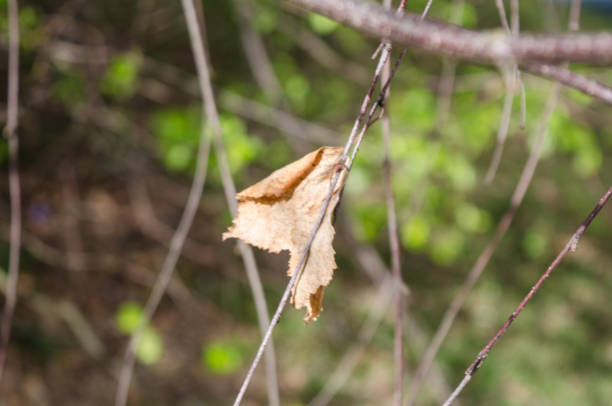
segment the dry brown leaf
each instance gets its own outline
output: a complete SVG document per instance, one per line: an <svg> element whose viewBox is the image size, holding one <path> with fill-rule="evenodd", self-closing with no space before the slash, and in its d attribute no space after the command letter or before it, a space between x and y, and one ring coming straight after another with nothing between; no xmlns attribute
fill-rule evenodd
<svg viewBox="0 0 612 406"><path fill-rule="evenodd" d="M290 257L288 275L291 276L298 263L318 217L343 150L341 147L322 147L298 160L274 172L266 178L237 194L238 204L238 213L228 231L223 234L223 239L237 238L257 247L277 253L283 250L290 250ZM335 233L332 223L332 213L339 199L339 191L340 187L336 187L320 228L313 242L307 261L292 290L291 302L296 309L307 307L306 323L316 319L321 311L324 289L331 280L336 266L332 244Z"/></svg>

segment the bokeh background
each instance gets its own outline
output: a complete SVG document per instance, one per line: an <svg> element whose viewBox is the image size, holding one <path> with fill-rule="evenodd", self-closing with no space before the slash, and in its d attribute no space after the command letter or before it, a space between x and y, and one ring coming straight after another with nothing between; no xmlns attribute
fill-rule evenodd
<svg viewBox="0 0 612 406"><path fill-rule="evenodd" d="M2 405L111 405L128 336L135 328L183 208L193 174L200 128L200 98L190 46L180 2L157 0L119 1L33 0L20 2L21 54L20 128L24 228L19 299L1 394ZM443 314L506 209L534 138L534 131L553 84L525 73L527 125L522 130L517 96L504 157L494 183L484 186L483 178L491 158L504 97L504 78L493 68L458 62L452 92L440 95L446 62L440 57L410 49L392 85L390 104L393 186L397 201L403 276L407 285L406 362L408 382ZM208 54L232 173L240 190L320 145L343 145L376 65L370 57L379 41L282 2L262 0L202 1ZM540 165L514 222L473 291L438 356L417 404L438 405L461 378L465 369L543 271L612 182L612 117L609 106L565 88L551 121ZM304 327L301 312L287 308L274 332L282 405L306 405L317 395L348 350L361 354L355 369L330 403L334 405L390 404L393 385L393 316L377 292L389 264L380 127L376 125L368 132L349 179L336 224L337 273L325 295L324 312L317 322ZM221 234L231 222L213 153L199 210L169 290L144 337L129 398L130 405L225 405L232 401L260 340L251 292L234 241L221 242ZM495 349L460 399L462 405L609 405L612 393L612 209L602 211L573 253L560 266ZM493 0L455 1L435 0L429 16L477 29L501 29ZM567 24L567 2L521 1L521 29L533 32L563 32ZM287 256L256 252L269 308L274 309L285 286ZM6 143L0 145L0 283L6 284L9 212ZM612 25L609 3L584 1L581 30L608 30ZM265 58L254 64L246 57L248 37L261 36L274 76L261 79ZM0 0L1 94L5 94L7 41L6 0ZM244 405L266 405L264 370L259 367ZM606 83L612 83L610 69L571 66ZM363 339L362 325L384 309L371 340ZM426 1L408 0L408 10L419 13ZM5 120L4 96L0 116Z"/></svg>

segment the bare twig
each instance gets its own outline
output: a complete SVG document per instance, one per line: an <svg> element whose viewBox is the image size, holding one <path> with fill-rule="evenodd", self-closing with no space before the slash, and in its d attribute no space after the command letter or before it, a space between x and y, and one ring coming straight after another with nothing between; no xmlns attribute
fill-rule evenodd
<svg viewBox="0 0 612 406"><path fill-rule="evenodd" d="M290 0L295 3L359 30L377 37L387 37L391 40L400 44L419 47L432 52L454 56L458 59L464 59L497 64L535 63L535 61L547 61L552 62L565 60L595 64L609 64L612 60L612 33L504 36L494 33L480 33L430 20L421 21L421 17L416 15L396 15L385 10L378 6L359 0ZM585 81L593 82L582 76L580 82L575 74L565 76L563 84L585 92ZM599 87L589 85L589 89L602 91ZM592 97L599 97L599 92L592 92ZM543 72L533 72L546 76Z"/></svg>
<svg viewBox="0 0 612 406"><path fill-rule="evenodd" d="M517 69L517 73L518 79L520 86L520 114L520 128L524 129L526 125L526 93L524 83L522 76L521 71ZM511 19L510 24L511 28L511 32L513 36L518 36L520 28L519 0L510 0L511 14Z"/></svg>
<svg viewBox="0 0 612 406"><path fill-rule="evenodd" d="M401 272L400 251L397 227L397 218L392 187L392 172L390 156L390 137L391 139L390 121L388 115L383 113L381 121L384 154L383 167L385 183L385 198L387 210L387 220L389 237L389 241L391 252L391 265L393 277L396 282L393 294L395 303L394 360L395 381L394 394L394 405L401 406L403 401L404 361L403 329L402 327L404 303L402 292L400 288L403 284ZM388 58L384 66L382 74L382 82L386 83L390 76L390 61ZM389 87L384 92L383 97L386 103L389 98ZM384 0L384 7L391 8L391 0Z"/></svg>
<svg viewBox="0 0 612 406"><path fill-rule="evenodd" d="M279 104L283 99L283 91L266 51L262 40L259 34L253 25L254 11L252 8L251 0L232 0L238 17L238 25L240 37L247 60L251 70L259 86L266 94L274 105Z"/></svg>
<svg viewBox="0 0 612 406"><path fill-rule="evenodd" d="M607 192L600 200L594 209L583 223L572 236L566 245L546 271L536 283L530 291L517 307L502 327L482 350L478 355L475 360L466 371L463 379L444 404L444 406L450 406L469 382L476 371L481 367L484 360L497 341L505 332L527 303L560 262L568 251L575 251L580 238L588 226L606 203L612 194L612 185ZM579 27L579 22L581 6L581 0L573 0L571 5L569 21L568 25L569 31L577 31ZM560 92L560 84L556 82L553 95L555 105L558 100Z"/></svg>
<svg viewBox="0 0 612 406"><path fill-rule="evenodd" d="M481 253L474 266L466 279L462 288L446 311L430 345L426 351L419 366L410 396L415 400L419 389L442 343L446 337L457 315L469 293L484 270L502 238L508 229L525 195L538 163L550 120L559 99L561 87L557 81L553 86L537 130L537 136L528 159L512 196L510 206L499 223L493 238ZM574 0L569 25L570 29L574 26L572 22L579 18L579 7L575 10L575 3L580 0ZM452 393L456 396L459 392Z"/></svg>
<svg viewBox="0 0 612 406"><path fill-rule="evenodd" d="M317 394L309 404L309 406L326 406L345 383L356 366L365 351L365 347L373 338L384 315L390 304L391 299L397 290L395 286L395 277L387 275L380 284L377 294L370 308L371 309L357 334L357 340L344 354L333 372L326 379L326 383L322 390Z"/></svg>
<svg viewBox="0 0 612 406"><path fill-rule="evenodd" d="M203 95L207 119L215 135L215 151L227 202L233 217L237 212L236 191L222 138L223 134L208 71L199 70L198 75L203 88ZM255 306L260 329L263 337L270 324L270 320L263 289L252 248L241 241L237 241L238 246L244 262L248 280L254 297ZM266 370L269 404L275 406L279 405L279 395L275 356L273 344L271 341L265 350L266 360ZM198 26L205 27L205 21L198 21L193 11L193 0L184 0L183 5L192 42L196 42L193 47L201 46L203 40L194 38L193 33L199 32ZM199 60L199 65L206 66L208 65L203 52L198 53L194 51L194 56Z"/></svg>
<svg viewBox="0 0 612 406"><path fill-rule="evenodd" d="M516 80L518 75L518 71L515 66L510 72L503 72L503 74L505 85L505 93L504 102L496 139L496 144L490 164L485 177L484 183L489 184L493 181L501 160L508 132L512 110L516 84Z"/></svg>
<svg viewBox="0 0 612 406"><path fill-rule="evenodd" d="M84 268L84 259L82 255L83 249L82 238L80 234L78 221L80 209L77 180L76 180L73 166L65 165L62 169L61 175L63 179L62 188L62 196L65 212L62 217L65 246L67 261L71 270Z"/></svg>
<svg viewBox="0 0 612 406"><path fill-rule="evenodd" d="M219 102L221 107L243 117L263 124L269 126L275 127L288 134L308 141L326 145L330 145L338 142L339 138L339 133L323 126L302 120L285 111L270 107L239 95L227 91L222 93Z"/></svg>
<svg viewBox="0 0 612 406"><path fill-rule="evenodd" d="M450 405L451 401L456 397L467 384L471 378L479 369L493 347L499 339L507 330L512 323L518 316L533 296L539 289L543 283L553 272L569 251L574 251L577 243L593 220L606 204L612 195L612 187L611 185L605 194L604 194L595 207L572 236L554 260L515 309L507 320L488 343L479 353L475 359L465 372L465 376L462 382L454 392L450 399L444 405Z"/></svg>
<svg viewBox="0 0 612 406"><path fill-rule="evenodd" d="M453 323L467 296L481 275L503 237L511 224L515 214L522 201L533 176L539 160L549 121L553 111L557 103L560 91L560 86L555 84L548 101L536 133L536 138L532 150L524 167L511 199L510 206L500 221L493 238L481 253L473 267L470 271L461 289L448 307L436 332L423 356L409 390L409 401L405 404L413 405L417 398L419 390L442 343L446 337Z"/></svg>
<svg viewBox="0 0 612 406"><path fill-rule="evenodd" d="M455 400L471 379L471 375L465 375L461 382L453 392L449 398L443 403L443 406L450 406Z"/></svg>
<svg viewBox="0 0 612 406"><path fill-rule="evenodd" d="M511 22L510 20L511 30L512 34L516 36L519 34L520 26L520 22L519 17L520 19L519 10L519 0L510 0L511 14Z"/></svg>
<svg viewBox="0 0 612 406"><path fill-rule="evenodd" d="M247 389L255 369L259 362L266 346L271 337L274 327L278 322L281 314L287 302L292 289L302 268L305 264L310 248L326 214L334 191L339 184L341 175L345 173L343 169L346 166L340 166L338 171L336 171L330 185L329 191L321 206L321 210L298 263L294 270L275 312L257 351L254 359L244 379L233 405L238 406L241 402ZM340 161L343 162L346 158L351 143L347 141L343 155Z"/></svg>
<svg viewBox="0 0 612 406"><path fill-rule="evenodd" d="M17 133L19 101L19 34L18 5L17 0L7 0L9 27L8 89L7 102L7 122L4 134L8 142L9 168L9 187L11 214L10 221L10 233L9 266L5 305L2 314L2 320L0 326L0 382L2 377L6 360L14 311L16 306L17 294L17 287L19 275L19 259L21 240L21 197L18 162L18 138Z"/></svg>
<svg viewBox="0 0 612 406"><path fill-rule="evenodd" d="M517 80L521 94L521 114L520 127L524 129L526 117L526 102L525 87L523 82L521 73L517 65L513 65L511 73L502 69L506 91L503 108L497 135L496 144L491 161L484 180L484 184L490 184L493 180L500 164L508 132L514 97L516 90L516 86ZM512 28L509 26L506 15L503 0L495 0L503 26L508 35L518 36L519 25L518 16L518 2L514 1L511 6L512 20L511 22Z"/></svg>
<svg viewBox="0 0 612 406"><path fill-rule="evenodd" d="M115 401L115 406L124 406L126 403L135 360L135 356L142 334L159 304L171 279L175 266L180 256L181 251L196 214L206 178L210 145L210 138L203 120L201 131L195 174L186 205L175 233L172 238L170 248L163 264L156 282L145 306L143 319L131 338L122 364ZM195 26L188 24L194 57L198 73L201 78L203 72L207 74L208 68L204 62L203 46L196 21ZM205 92L205 85L200 81L202 96ZM205 109L209 106L203 105L202 110L203 119L205 115Z"/></svg>
<svg viewBox="0 0 612 406"><path fill-rule="evenodd" d="M366 117L372 96L380 78L383 66L389 56L386 46L378 64L369 88L364 97L361 107L343 151L339 162L343 163L335 173L330 183L329 191L321 206L321 210L298 263L295 268L273 316L270 326L267 330L257 351L254 359L243 381L240 389L233 404L235 406L240 405L255 370L267 344L287 302L291 291L305 262L313 242L325 216L334 192L338 185L341 189L344 185L360 144L366 131L372 123L374 115L383 102L383 97L406 50L400 54L388 79L383 86L379 96ZM406 3L402 1L400 8Z"/></svg>
<svg viewBox="0 0 612 406"><path fill-rule="evenodd" d="M306 52L319 64L323 67L331 71L339 74L348 79L360 84L366 83L369 77L369 73L364 66L341 56L325 41L315 34L308 30L299 26L299 24L294 24L293 21L288 22L280 21L278 27L280 31L295 38L296 45Z"/></svg>
<svg viewBox="0 0 612 406"><path fill-rule="evenodd" d="M431 52L453 56L457 58L496 64L510 64L532 60L556 62L562 61L579 62L594 64L609 64L612 60L612 33L605 32L586 34L524 35L516 37L487 32L477 32L429 20L421 21L420 16L414 15L400 15L390 12L375 4L361 0L291 0L291 2L301 6L376 37L382 37L406 46L415 46Z"/></svg>
<svg viewBox="0 0 612 406"><path fill-rule="evenodd" d="M612 88L602 83L571 71L562 66L531 63L527 62L520 65L524 70L537 75L553 79L564 85L568 86L607 103L612 104Z"/></svg>
<svg viewBox="0 0 612 406"><path fill-rule="evenodd" d="M447 123L450 111L453 92L455 86L456 70L457 63L455 59L448 57L444 57L441 75L437 90L438 94L438 105L436 115L436 128L443 128ZM454 0L452 4L449 19L450 23L459 25L463 16L464 5L464 0Z"/></svg>
<svg viewBox="0 0 612 406"><path fill-rule="evenodd" d="M498 14L499 14L502 26L507 32L511 31L509 26L508 23L505 10L504 1L502 0L495 0L496 6L498 10Z"/></svg>
<svg viewBox="0 0 612 406"><path fill-rule="evenodd" d="M45 317L51 315L63 319L85 351L94 358L98 359L105 354L106 350L103 343L95 333L86 318L80 311L76 305L66 300L57 301L50 298L43 294L34 292L30 293L20 292L18 293L22 301L28 302ZM0 268L0 290L6 293L7 279L4 274L4 269ZM58 255L63 258L63 253L58 252Z"/></svg>

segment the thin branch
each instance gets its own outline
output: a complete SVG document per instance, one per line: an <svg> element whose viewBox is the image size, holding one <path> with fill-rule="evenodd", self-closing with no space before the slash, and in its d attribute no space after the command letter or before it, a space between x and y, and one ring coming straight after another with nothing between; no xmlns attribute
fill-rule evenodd
<svg viewBox="0 0 612 406"><path fill-rule="evenodd" d="M361 107L343 151L338 169L333 176L328 193L322 205L321 210L298 263L295 268L273 316L271 323L264 336L257 351L254 359L243 381L240 389L233 404L235 406L240 405L260 359L287 302L292 289L305 263L313 242L326 214L336 187L343 188L348 176L351 167L364 135L371 124L374 115L378 108L382 106L384 96L401 60L405 54L406 48L399 56L387 81L383 86L379 96L371 108L367 117L366 116L373 94L380 78L383 66L389 56L386 46L379 61L369 88L364 97ZM361 126L361 132L357 132ZM399 7L406 3L402 2ZM351 154L351 146L353 149Z"/></svg>
<svg viewBox="0 0 612 406"><path fill-rule="evenodd" d="M460 393L463 388L471 378L482 366L484 361L501 336L505 333L512 323L539 289L543 283L553 272L569 251L575 251L577 243L593 220L606 204L612 195L612 184L585 220L571 237L563 248L554 260L515 309L504 324L487 344L479 353L475 359L465 372L465 376L462 382L452 395L456 395L448 400L444 405L450 405L450 401Z"/></svg>
<svg viewBox="0 0 612 406"><path fill-rule="evenodd" d="M560 262L569 250L575 251L578 243L582 235L597 214L603 207L612 194L612 185L607 193L602 197L594 209L587 218L570 239L564 248L551 265L536 283L527 295L517 307L502 327L477 356L475 360L465 372L465 376L449 398L443 405L450 406L469 382L476 371L481 367L483 362L497 341L505 332L527 303ZM579 30L579 24L581 5L581 0L573 0L571 6L568 28L570 32ZM556 82L553 97L555 97L554 104L556 104L558 100L560 92L560 83Z"/></svg>
<svg viewBox="0 0 612 406"><path fill-rule="evenodd" d="M612 33L545 35L529 35L508 37L493 33L481 33L431 20L420 21L421 16L413 15L396 16L375 5L366 3L362 0L289 0L363 32L379 37L387 37L394 42L409 46L416 46L435 53L450 55L456 58L496 64L504 63L508 65L519 62L519 65L537 63L534 61L559 61L566 60L596 64L609 64L612 60ZM603 84L594 85L592 80L574 73L570 74L565 73L561 82L565 85L610 103L609 97L600 97L603 92L603 88L611 89ZM533 73L546 77L546 70L532 69Z"/></svg>
<svg viewBox="0 0 612 406"><path fill-rule="evenodd" d="M365 67L351 60L341 56L324 40L317 35L295 23L294 21L279 21L279 31L292 37L296 41L296 45L306 52L321 66L346 78L360 84L366 83L369 78L369 73Z"/></svg>
<svg viewBox="0 0 612 406"><path fill-rule="evenodd" d="M505 85L505 93L504 102L497 134L496 144L490 164L485 177L484 183L489 184L493 181L501 160L508 132L512 110L518 71L514 67L512 71L503 73Z"/></svg>
<svg viewBox="0 0 612 406"><path fill-rule="evenodd" d="M519 0L510 0L511 14L511 19L510 23L511 27L511 31L514 36L518 36L520 28L520 22L519 17L520 19L519 10Z"/></svg>
<svg viewBox="0 0 612 406"><path fill-rule="evenodd" d="M272 333L275 326L278 322L281 314L287 302L292 289L302 268L305 264L307 257L317 232L321 225L329 207L334 191L339 184L341 176L344 172L344 166L339 166L339 170L335 172L333 179L332 179L328 193L321 207L321 210L311 233L296 267L293 271L292 275L283 294L269 326L261 342L254 359L244 379L233 405L239 406L245 394L255 369L259 362L268 342L271 338ZM348 141L340 162L344 162L350 146Z"/></svg>
<svg viewBox="0 0 612 406"><path fill-rule="evenodd" d="M443 128L447 123L450 111L453 92L455 85L457 63L455 59L444 56L441 76L437 90L438 94L438 103L436 115L436 127L439 129ZM453 0L449 20L450 24L460 24L463 16L464 8L465 4L464 0Z"/></svg>
<svg viewBox="0 0 612 406"><path fill-rule="evenodd" d="M269 98L272 104L276 105L283 101L283 90L274 71L274 69L265 49L262 39L253 25L254 11L250 2L252 0L233 0L233 4L238 18L238 26L240 37L249 66L259 86Z"/></svg>
<svg viewBox="0 0 612 406"><path fill-rule="evenodd" d="M324 145L332 145L338 142L339 138L339 133L321 125L305 121L285 111L270 107L253 100L245 98L235 93L224 91L220 97L219 103L222 108L230 111L243 117L260 123L269 126L274 127L287 134L312 142L318 143Z"/></svg>
<svg viewBox="0 0 612 406"><path fill-rule="evenodd" d="M496 64L510 64L532 60L555 62L565 61L604 65L612 62L612 33L604 32L585 34L527 35L511 37L493 32L477 32L431 20L421 21L419 16L406 14L401 16L388 11L377 5L363 0L291 0L292 3L299 5L373 36L387 38L392 41L407 46L415 46L434 53L450 55L460 59Z"/></svg>
<svg viewBox="0 0 612 406"><path fill-rule="evenodd" d="M531 63L527 62L520 65L524 70L534 74L556 80L562 84L573 88L612 105L612 88L602 83L571 71L561 66L542 64Z"/></svg>
<svg viewBox="0 0 612 406"><path fill-rule="evenodd" d="M512 196L510 206L502 218L492 240L482 252L466 279L462 288L446 311L438 329L418 368L413 391L410 395L415 399L421 384L427 374L436 354L447 335L457 315L469 293L480 276L509 227L525 195L538 163L550 120L558 102L561 89L560 82L555 82L537 130L537 136L528 159ZM579 19L579 8L570 13L569 29L575 27L574 21ZM459 392L452 393L456 396ZM574 0L574 4L580 0Z"/></svg>
<svg viewBox="0 0 612 406"><path fill-rule="evenodd" d="M393 292L395 304L394 358L395 383L394 392L394 405L401 406L403 402L404 360L404 345L402 324L404 311L404 305L403 294L400 288L403 284L401 272L400 251L397 227L397 218L392 186L392 172L390 156L390 143L391 133L389 116L383 112L381 122L384 154L383 165L385 188L385 197L387 212L387 220L389 237L389 241L391 252L391 268L396 288ZM382 83L386 83L390 76L390 61L388 58L384 65L382 76ZM387 104L389 97L389 88L384 90L383 97ZM391 8L391 0L384 0L384 7Z"/></svg>
<svg viewBox="0 0 612 406"><path fill-rule="evenodd" d="M511 30L508 24L508 23L505 10L504 1L502 0L495 0L496 6L498 10L498 14L499 14L502 26L503 27L505 31L510 32Z"/></svg>
<svg viewBox="0 0 612 406"><path fill-rule="evenodd" d="M511 73L502 68L506 92L496 140L496 144L490 164L485 177L484 183L488 185L492 182L500 164L508 132L512 110L514 97L516 90L516 83L518 79L521 92L521 129L525 124L525 89L520 72L517 65L513 65ZM513 4L512 16L513 20L512 22L513 26L516 30L516 32L511 31L506 15L503 0L496 0L496 3L502 24L507 34L517 36L518 34L518 4Z"/></svg>
<svg viewBox="0 0 612 406"><path fill-rule="evenodd" d="M203 103L202 124L195 173L193 181L185 207L178 226L172 238L170 247L154 286L145 306L143 318L135 332L131 336L121 368L115 402L115 406L122 406L126 404L135 361L135 355L143 332L151 319L161 300L171 279L175 267L198 208L206 178L211 138L206 130L204 119L206 110L211 107ZM189 31L196 67L200 78L208 74L208 68L205 63L205 57L203 53L203 47L196 20L195 24L187 24ZM207 90L204 83L200 79L200 90L203 96ZM192 9L191 18L195 18L195 10Z"/></svg>
<svg viewBox="0 0 612 406"><path fill-rule="evenodd" d="M19 101L19 19L17 0L8 0L7 5L8 9L9 37L8 78L7 113L7 122L4 134L8 142L9 168L9 187L11 215L10 221L9 265L5 304L2 314L2 320L0 326L0 382L2 378L7 355L13 316L17 299L17 287L19 275L19 259L21 240L21 195L18 162L18 137L17 133Z"/></svg>
<svg viewBox="0 0 612 406"><path fill-rule="evenodd" d="M204 89L203 96L206 107L206 117L215 134L214 145L219 169L226 198L231 214L235 216L238 209L236 198L236 191L223 141L223 133L209 76L207 71L199 71L199 77ZM241 241L237 241L238 246L245 265L249 285L253 294L259 326L263 337L270 325L270 319L263 289L252 248ZM275 406L280 405L275 353L272 341L265 349L265 359L269 404ZM193 0L184 0L183 4L188 26L193 25L197 28L199 24L194 13L192 16ZM194 52L196 58L206 57L203 53L199 54ZM208 65L205 59L199 63L204 66ZM201 28L205 28L205 22L201 21ZM193 46L199 46L202 40ZM190 28L190 31L199 32Z"/></svg>
<svg viewBox="0 0 612 406"><path fill-rule="evenodd" d="M516 71L518 82L520 86L520 128L524 129L526 125L526 94L525 87L521 72L518 68ZM510 27L511 25L511 34L515 37L519 35L520 25L519 0L510 0L511 16Z"/></svg>
<svg viewBox="0 0 612 406"><path fill-rule="evenodd" d="M388 274L381 282L377 293L372 304L369 306L370 310L358 333L355 342L344 354L334 370L326 379L326 383L322 390L318 393L308 405L311 406L324 406L328 405L335 395L345 383L358 363L365 351L365 347L371 342L386 311L389 307L391 299L397 290L395 286L395 277Z"/></svg>
<svg viewBox="0 0 612 406"><path fill-rule="evenodd" d="M471 379L471 375L465 375L461 382L460 383L450 396L443 404L443 406L450 406L456 399L461 392L467 385Z"/></svg>
<svg viewBox="0 0 612 406"><path fill-rule="evenodd" d="M555 84L548 101L536 133L536 138L530 154L511 198L510 206L500 221L492 240L481 253L473 267L470 271L461 289L448 307L436 332L423 356L409 390L409 400L406 404L410 406L416 401L420 387L424 381L439 349L451 328L457 315L469 293L482 273L509 227L525 195L539 161L544 140L547 133L547 129L550 118L559 98L560 86Z"/></svg>

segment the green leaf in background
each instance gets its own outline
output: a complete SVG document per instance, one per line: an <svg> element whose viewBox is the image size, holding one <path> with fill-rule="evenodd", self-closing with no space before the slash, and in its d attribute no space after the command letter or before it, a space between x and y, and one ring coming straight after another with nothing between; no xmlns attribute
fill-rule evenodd
<svg viewBox="0 0 612 406"><path fill-rule="evenodd" d="M124 302L120 307L117 312L115 316L115 322L118 329L121 333L126 334L132 334L136 330L144 316L144 313L141 305L137 303L133 302Z"/></svg>
<svg viewBox="0 0 612 406"><path fill-rule="evenodd" d="M401 239L403 246L412 251L418 252L424 249L428 241L430 233L430 226L426 219L420 215L412 219L401 227Z"/></svg>
<svg viewBox="0 0 612 406"><path fill-rule="evenodd" d="M260 32L264 34L268 34L273 32L277 28L278 24L278 9L269 7L262 7L258 8L254 22L256 29Z"/></svg>
<svg viewBox="0 0 612 406"><path fill-rule="evenodd" d="M260 138L248 135L245 122L236 116L223 113L220 117L221 126L223 131L223 139L231 170L233 175L239 174L263 152L265 148Z"/></svg>
<svg viewBox="0 0 612 406"><path fill-rule="evenodd" d="M153 115L151 121L152 132L157 141L157 145L163 161L167 169L176 172L183 172L189 170L195 159L199 140L201 123L200 114L197 108L177 108L160 110Z"/></svg>
<svg viewBox="0 0 612 406"><path fill-rule="evenodd" d="M74 107L80 103L83 100L85 93L86 80L81 73L69 70L63 73L52 85L52 96L69 107Z"/></svg>
<svg viewBox="0 0 612 406"><path fill-rule="evenodd" d="M305 109L306 105L307 98L311 90L309 82L303 75L296 73L288 78L284 83L285 93L289 99L293 104L297 110L301 111Z"/></svg>
<svg viewBox="0 0 612 406"><path fill-rule="evenodd" d="M532 228L525 234L521 242L521 246L523 250L530 258L535 259L543 257L547 253L548 245L548 239L544 233L536 229Z"/></svg>
<svg viewBox="0 0 612 406"><path fill-rule="evenodd" d="M430 251L431 258L436 264L446 266L454 262L455 260L461 252L464 244L464 235L455 229L450 229L439 233L434 237Z"/></svg>
<svg viewBox="0 0 612 406"><path fill-rule="evenodd" d="M477 184L477 175L474 166L462 155L456 152L454 154L450 154L445 156L444 164L442 168L447 178L455 189L461 191L466 191L471 189Z"/></svg>
<svg viewBox="0 0 612 406"><path fill-rule="evenodd" d="M584 177L590 176L594 174L600 169L603 159L597 139L596 135L586 127L575 120L566 113L562 111L558 111L551 117L549 149L551 153L557 147L561 150L572 155L572 162L574 170L580 175Z"/></svg>
<svg viewBox="0 0 612 406"><path fill-rule="evenodd" d="M355 230L357 238L363 241L372 242L378 238L379 234L386 224L386 210L384 206L379 204L369 204L362 204L355 207L357 218L356 230Z"/></svg>
<svg viewBox="0 0 612 406"><path fill-rule="evenodd" d="M143 57L139 53L133 52L128 52L114 56L111 61L104 74L100 83L100 89L102 93L118 100L124 100L132 96L136 89L138 76Z"/></svg>
<svg viewBox="0 0 612 406"><path fill-rule="evenodd" d="M469 203L462 203L455 209L455 220L457 224L462 230L473 233L477 232L479 233L487 231L491 224L491 219L488 213Z"/></svg>
<svg viewBox="0 0 612 406"><path fill-rule="evenodd" d="M336 30L339 25L337 22L321 15L313 13L308 13L308 21L311 28L318 34L322 35L326 35L331 33Z"/></svg>
<svg viewBox="0 0 612 406"><path fill-rule="evenodd" d="M136 354L139 361L144 364L149 365L154 364L160 360L163 353L163 341L160 335L151 327L147 327L143 332Z"/></svg>
<svg viewBox="0 0 612 406"><path fill-rule="evenodd" d="M204 344L202 350L201 363L207 370L215 374L224 375L233 373L240 369L245 363L246 358L244 352L243 346L240 342L232 340L226 340L222 341L216 341Z"/></svg>
<svg viewBox="0 0 612 406"><path fill-rule="evenodd" d="M147 326L144 330L138 347L136 353L138 360L144 364L151 365L157 362L161 357L163 353L163 341L161 337L152 326ZM134 333L143 319L144 313L142 306L133 302L124 302L118 310L115 316L115 322L118 330L124 334L130 335Z"/></svg>

